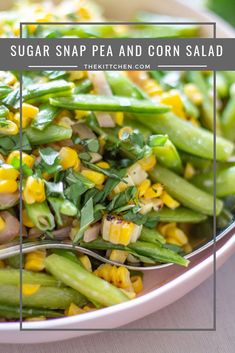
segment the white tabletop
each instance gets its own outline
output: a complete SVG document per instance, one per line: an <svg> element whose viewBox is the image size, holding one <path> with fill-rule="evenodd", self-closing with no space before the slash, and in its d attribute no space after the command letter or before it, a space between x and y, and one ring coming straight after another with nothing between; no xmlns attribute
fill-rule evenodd
<svg viewBox="0 0 235 353"><path fill-rule="evenodd" d="M83 337L62 342L36 345L2 345L0 348L0 353L92 353L181 353L235 353L235 278L234 274L235 270L235 254L217 273L217 332L106 332L90 336ZM125 327L142 329L144 328L167 327L178 327L184 325L184 327L195 326L200 327L200 322L202 327L212 325L212 296L213 282L211 278L187 295L173 304L162 310Z"/></svg>

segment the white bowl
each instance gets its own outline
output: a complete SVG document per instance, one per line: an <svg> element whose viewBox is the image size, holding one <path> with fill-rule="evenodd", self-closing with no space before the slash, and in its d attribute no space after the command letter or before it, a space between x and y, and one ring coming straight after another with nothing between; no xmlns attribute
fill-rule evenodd
<svg viewBox="0 0 235 353"><path fill-rule="evenodd" d="M116 328L131 322L163 308L181 297L201 283L213 273L214 263L213 249L209 248L202 253L193 258L188 269L183 269L178 266L172 266L156 271L147 272L144 277L144 284L145 290L141 296L131 301L111 307L80 315L55 320L51 320L39 322L28 322L23 324L24 329L32 329L35 331L19 331L19 323L0 323L0 343L38 343L63 340L92 333L91 329L98 330ZM146 1L140 0L121 0L117 1L103 0L99 0L98 3L103 4L107 15L111 18L122 20L129 20L137 10L146 10L163 14L184 17L192 18L198 21L216 21L217 25L217 37L234 37L234 33L231 27L217 17L209 13L201 13L201 11L194 9L178 0L150 0ZM220 240L217 244L217 258L216 262L217 268L223 264L235 251L235 236L230 232L226 237ZM203 26L205 35L211 37L212 34L210 26Z"/></svg>

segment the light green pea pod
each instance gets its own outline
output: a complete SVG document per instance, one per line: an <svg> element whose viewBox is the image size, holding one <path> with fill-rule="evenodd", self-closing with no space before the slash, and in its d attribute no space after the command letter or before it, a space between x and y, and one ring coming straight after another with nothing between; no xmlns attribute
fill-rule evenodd
<svg viewBox="0 0 235 353"><path fill-rule="evenodd" d="M157 159L161 164L177 173L181 173L183 169L182 164L182 162L177 150L174 145L170 140L167 135L152 135L149 140L149 144L157 158Z"/></svg>

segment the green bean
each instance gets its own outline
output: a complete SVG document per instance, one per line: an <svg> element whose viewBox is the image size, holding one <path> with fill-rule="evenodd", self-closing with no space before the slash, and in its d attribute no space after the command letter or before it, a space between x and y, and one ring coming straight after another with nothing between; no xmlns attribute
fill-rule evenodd
<svg viewBox="0 0 235 353"><path fill-rule="evenodd" d="M146 227L143 227L141 233L139 240L142 241L153 243L161 244L165 244L166 242L165 238L155 229L151 229Z"/></svg>
<svg viewBox="0 0 235 353"><path fill-rule="evenodd" d="M22 270L22 283L27 284L39 284L43 286L56 287L61 287L62 283L51 276L47 274L43 273L38 273L25 270ZM1 284L12 285L16 285L16 286L20 284L20 273L19 269L5 268L1 269L0 270L0 282Z"/></svg>
<svg viewBox="0 0 235 353"><path fill-rule="evenodd" d="M41 107L39 112L33 121L32 125L30 126L38 130L44 130L54 119L58 113L59 111L59 109L48 104L46 104Z"/></svg>
<svg viewBox="0 0 235 353"><path fill-rule="evenodd" d="M235 141L235 94L232 96L231 96L222 114L222 126L223 132L225 137L232 141Z"/></svg>
<svg viewBox="0 0 235 353"><path fill-rule="evenodd" d="M162 222L170 222L195 223L199 223L205 220L206 220L207 216L203 214L199 213L183 207L179 207L173 210L166 207L165 207L158 211L159 220ZM157 214L153 211L152 210L149 214L150 219L152 213L154 217Z"/></svg>
<svg viewBox="0 0 235 353"><path fill-rule="evenodd" d="M55 226L54 218L50 210L46 201L42 203L26 204L25 202L25 206L27 211L28 216L36 227L41 230L43 231L52 230Z"/></svg>
<svg viewBox="0 0 235 353"><path fill-rule="evenodd" d="M22 294L22 300L23 306L27 306L35 308L46 309L66 309L72 303L73 303L79 306L85 306L88 302L86 298L78 292L70 288L43 287L40 287L37 292L29 296ZM4 285L0 284L0 303L12 306L20 305L20 290L19 286L9 285Z"/></svg>
<svg viewBox="0 0 235 353"><path fill-rule="evenodd" d="M75 85L74 94L82 94L90 92L92 90L93 86L91 82L87 77L86 79L82 80L76 87Z"/></svg>
<svg viewBox="0 0 235 353"><path fill-rule="evenodd" d="M182 205L206 215L214 215L214 201L213 196L199 189L181 177L171 171L164 168L158 165L154 170L150 172L150 176L153 181L162 183L167 191L175 198L182 203ZM223 205L222 201L217 199L216 202L216 216L221 212Z"/></svg>
<svg viewBox="0 0 235 353"><path fill-rule="evenodd" d="M50 103L54 106L72 110L77 110L100 111L121 112L145 113L153 113L158 114L166 112L170 110L169 106L161 104L153 103L147 100L139 100L132 98L112 96L111 97L101 96L96 96L89 94L80 94L78 95L74 95L70 97L52 98L50 99Z"/></svg>
<svg viewBox="0 0 235 353"><path fill-rule="evenodd" d="M30 102L42 97L46 98L47 97L57 96L63 94L63 95L70 94L74 85L73 83L63 80L56 80L49 82L45 83L41 83L29 85L23 92L23 100L26 101Z"/></svg>
<svg viewBox="0 0 235 353"><path fill-rule="evenodd" d="M235 194L235 166L227 168L226 169L218 170L216 174L216 195L219 197L229 196L230 195ZM192 182L197 186L210 193L213 194L214 186L214 174L213 172L209 172L207 173L199 174L193 178Z"/></svg>
<svg viewBox="0 0 235 353"><path fill-rule="evenodd" d="M157 262L166 263L173 263L181 265L187 267L189 263L189 261L184 258L176 253L169 249L165 248L161 245L159 245L155 242L154 244L140 241L138 241L134 243L130 243L128 246L129 248L134 250L138 253L140 254L151 258Z"/></svg>
<svg viewBox="0 0 235 353"><path fill-rule="evenodd" d="M2 304L0 302L0 317L3 317L9 319L20 319L21 314L23 318L38 317L42 316L48 318L57 318L65 316L61 313L56 311L50 310L33 308L27 307L23 307L22 309L18 306L13 306Z"/></svg>
<svg viewBox="0 0 235 353"><path fill-rule="evenodd" d="M152 115L144 116L135 114L135 118L144 125L148 127L153 132L159 134L167 134L175 146L181 150L206 159L214 159L213 147L214 145L214 138L212 133L203 129L194 126L188 122L182 120L172 113L171 112L163 115L158 115L156 116ZM115 74L115 81L110 73L106 73L109 83L114 94L118 95L129 96L136 93L135 89L132 85L131 81L127 79L119 73ZM234 148L232 143L220 137L217 137L216 142L216 156L217 160L227 160L232 153ZM141 99L141 93L139 93L139 99Z"/></svg>
<svg viewBox="0 0 235 353"><path fill-rule="evenodd" d="M60 280L67 285L78 291L88 298L104 306L108 306L116 304L127 301L128 297L119 289L91 273L78 264L64 257L53 254L46 258L46 267L47 271L51 273L59 280Z"/></svg>
<svg viewBox="0 0 235 353"><path fill-rule="evenodd" d="M32 127L27 128L26 130L26 134L29 140L32 145L43 144L70 139L72 135L72 129L70 128L65 127L57 125L49 125L42 131L36 129Z"/></svg>

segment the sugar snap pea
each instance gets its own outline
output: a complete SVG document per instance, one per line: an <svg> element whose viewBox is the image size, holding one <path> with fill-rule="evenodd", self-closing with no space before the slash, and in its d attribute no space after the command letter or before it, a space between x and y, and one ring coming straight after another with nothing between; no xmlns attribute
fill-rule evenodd
<svg viewBox="0 0 235 353"><path fill-rule="evenodd" d="M50 210L46 201L40 203L29 204L25 204L26 209L29 217L35 226L42 231L51 230L55 227L54 217Z"/></svg>
<svg viewBox="0 0 235 353"><path fill-rule="evenodd" d="M26 134L29 140L32 145L42 144L51 143L53 142L65 140L71 138L72 134L72 129L70 128L65 127L57 125L49 125L42 131L36 129L32 127L27 128L26 130Z"/></svg>
<svg viewBox="0 0 235 353"><path fill-rule="evenodd" d="M88 94L79 94L69 97L65 97L51 98L50 101L51 105L63 108L72 110L76 110L101 111L110 111L114 112L118 111L138 113L153 113L158 114L166 112L170 110L169 106L161 104L155 104L150 101L146 100L138 100L133 98L113 96L109 97L103 96L96 96Z"/></svg>
<svg viewBox="0 0 235 353"><path fill-rule="evenodd" d="M20 319L20 315L24 318L42 317L41 316L48 318L57 318L62 317L65 315L64 314L57 311L45 309L41 309L28 307L23 307L22 310L19 306L15 306L2 304L0 302L0 317L3 317L9 319Z"/></svg>

